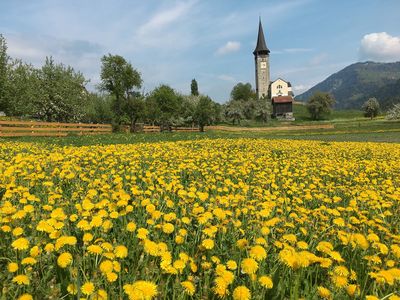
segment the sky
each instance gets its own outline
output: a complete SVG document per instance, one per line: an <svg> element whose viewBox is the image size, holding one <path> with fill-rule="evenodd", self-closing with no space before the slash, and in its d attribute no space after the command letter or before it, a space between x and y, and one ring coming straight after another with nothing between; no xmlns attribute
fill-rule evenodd
<svg viewBox="0 0 400 300"><path fill-rule="evenodd" d="M109 53L121 55L141 73L143 81L142 91L148 93L161 84L168 84L179 92L189 95L191 79L197 79L200 92L221 103L228 101L233 86L240 82L248 82L255 86L254 57L252 53L256 45L259 16L262 22L267 45L270 50L270 65L271 79L281 78L292 83L296 96L349 64L367 60L383 62L400 61L400 0L254 0L250 1L236 0L113 0L34 0L0 0L0 32L6 39L9 55L39 67L44 63L46 56L53 56L56 62L72 66L76 70L82 72L89 81L87 89L95 91L100 79L101 57Z"/></svg>

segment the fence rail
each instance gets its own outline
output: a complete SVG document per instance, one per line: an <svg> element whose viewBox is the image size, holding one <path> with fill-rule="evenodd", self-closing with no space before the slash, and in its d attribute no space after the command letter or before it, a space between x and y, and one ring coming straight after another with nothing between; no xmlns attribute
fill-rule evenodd
<svg viewBox="0 0 400 300"><path fill-rule="evenodd" d="M101 134L112 133L112 126L108 124L97 124L75 123L44 122L32 121L10 121L0 120L0 137L35 136L66 136L69 134L86 135Z"/></svg>
<svg viewBox="0 0 400 300"><path fill-rule="evenodd" d="M112 125L108 124L98 124L76 123L45 122L35 121L14 121L0 120L0 137L10 137L33 136L66 136L70 134L85 135L106 134L112 132ZM160 126L146 125L140 125L138 132L152 133L161 131ZM177 132L199 132L199 127L172 127L170 131ZM125 131L129 131L129 126L124 126Z"/></svg>

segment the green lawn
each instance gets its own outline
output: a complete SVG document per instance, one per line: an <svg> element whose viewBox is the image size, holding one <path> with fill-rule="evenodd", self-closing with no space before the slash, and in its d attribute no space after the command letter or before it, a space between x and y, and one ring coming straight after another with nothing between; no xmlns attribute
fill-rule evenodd
<svg viewBox="0 0 400 300"><path fill-rule="evenodd" d="M118 134L110 134L91 136L44 137L30 137L4 138L0 139L0 143L7 141L39 142L63 145L74 145L78 146L100 144L122 144L148 142L190 140L195 140L209 138L253 138L276 139L301 139L312 140L335 141L389 142L400 143L400 122L389 121L382 119L375 120L361 119L362 120L355 119L353 120L334 122L335 128L327 130L325 129L286 131L254 132L234 132L210 131L203 133L162 133Z"/></svg>

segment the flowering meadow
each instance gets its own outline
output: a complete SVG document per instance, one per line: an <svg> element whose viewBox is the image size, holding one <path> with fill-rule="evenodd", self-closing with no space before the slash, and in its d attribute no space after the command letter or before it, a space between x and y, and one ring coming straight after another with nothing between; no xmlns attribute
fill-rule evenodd
<svg viewBox="0 0 400 300"><path fill-rule="evenodd" d="M0 299L302 299L400 299L400 145L371 143L331 143L311 141L239 139L216 139L210 140L122 145L72 147L8 141L0 145Z"/></svg>

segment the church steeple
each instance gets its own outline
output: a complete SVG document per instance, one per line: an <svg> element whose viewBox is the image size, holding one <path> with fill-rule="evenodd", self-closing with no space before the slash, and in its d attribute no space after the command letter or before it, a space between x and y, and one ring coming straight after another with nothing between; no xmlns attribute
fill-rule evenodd
<svg viewBox="0 0 400 300"><path fill-rule="evenodd" d="M255 49L253 53L255 61L255 68L256 90L257 98L259 99L264 98L269 96L270 73L269 56L270 50L267 48L264 36L261 19L259 21L259 26L257 44Z"/></svg>
<svg viewBox="0 0 400 300"><path fill-rule="evenodd" d="M264 36L262 24L260 18L259 22L259 26L257 44L255 49L253 52L254 55L261 54L269 55L270 51L267 47Z"/></svg>

